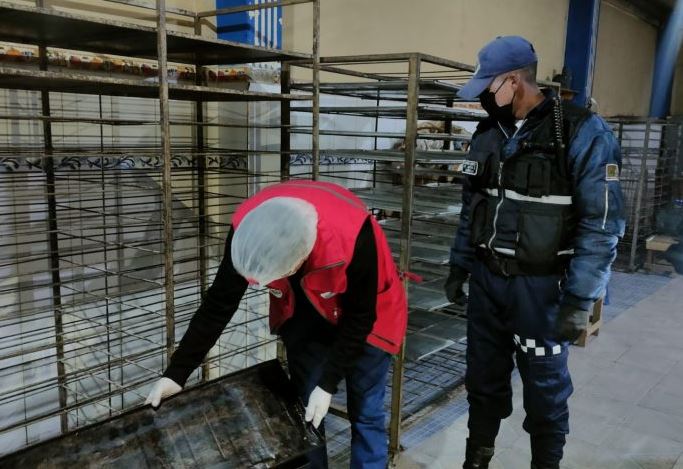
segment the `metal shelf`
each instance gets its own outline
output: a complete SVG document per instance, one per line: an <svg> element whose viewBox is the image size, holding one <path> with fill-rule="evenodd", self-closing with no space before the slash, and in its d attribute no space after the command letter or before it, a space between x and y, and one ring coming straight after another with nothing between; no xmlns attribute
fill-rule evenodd
<svg viewBox="0 0 683 469"><path fill-rule="evenodd" d="M437 215L458 214L460 209L460 191L453 187L444 186L443 188L418 187L414 190L413 208L416 216L429 217ZM400 185L395 188L382 188L360 189L354 190L354 193L366 203L370 208L400 212L403 210L402 203L402 189Z"/></svg>
<svg viewBox="0 0 683 469"><path fill-rule="evenodd" d="M117 96L126 96L148 98L159 98L159 87L157 83L144 81L69 73L45 71L0 67L0 88L9 89L36 90L47 90L55 92ZM169 84L169 99L178 100L224 102L235 101L276 101L307 100L312 99L308 96L245 91L189 85Z"/></svg>
<svg viewBox="0 0 683 469"><path fill-rule="evenodd" d="M461 341L466 337L466 320L460 317L433 311L421 310L411 310L408 319L408 325L409 331L406 338L406 355L409 360L419 361Z"/></svg>
<svg viewBox="0 0 683 469"><path fill-rule="evenodd" d="M319 0L313 0L313 54L292 53L167 30L167 13L186 15L199 32L206 23L201 18L215 14L166 9L165 1L118 0L114 2L154 9L146 26L102 19L0 0L0 41L38 46L38 55L20 64L0 63L0 89L34 90L8 102L1 118L4 127L0 152L0 182L5 190L0 209L7 222L0 248L0 262L13 280L0 290L5 317L0 323L22 333L7 334L0 341L0 353L6 362L0 369L0 381L30 371L31 379L7 382L13 388L0 399L0 409L12 409L14 418L3 423L0 433L21 429L15 446L0 448L0 454L45 437L26 430L46 421L52 431L66 433L89 422L118 415L142 401L150 383L156 379L199 303L220 261L231 211L246 197L253 177L273 179L274 172L254 171L245 158L253 150L222 150L219 138L205 131L208 127L289 129L289 101L316 101L318 96L257 92L204 86L202 66L280 62L284 76L292 59L310 64L317 81L319 22ZM218 376L247 360L276 348L267 328L266 293L247 291L237 317L225 330L212 354L187 384ZM159 62L155 76L147 78L51 66L49 47ZM263 125L242 125L242 111L235 114L236 124L220 124L221 114L204 102L268 102L283 111ZM169 83L168 61L197 67L193 82ZM130 109L113 99L82 99L88 95L149 98ZM234 333L250 338L243 346L228 345ZM281 0L279 5L299 4L305 0ZM171 125L193 127L179 132L171 132ZM190 105L169 104L170 99L191 101ZM74 93L61 100L49 92ZM106 126L148 126L131 132L131 127L111 128ZM263 3L245 8L269 8ZM46 375L32 371L50 368ZM314 113L313 133L318 129ZM315 138L310 146L318 151Z"/></svg>
<svg viewBox="0 0 683 469"><path fill-rule="evenodd" d="M161 123L157 120L139 120L89 117L48 116L33 114L0 114L0 120L33 121L41 121L57 123L80 123L110 125L114 126L118 125L123 126L128 125L132 126L149 125L158 125ZM218 127L219 128L238 128L281 129L286 127L281 125L258 125L230 124L215 122L202 122L187 120L174 121L172 120L168 122L172 126Z"/></svg>
<svg viewBox="0 0 683 469"><path fill-rule="evenodd" d="M97 19L49 9L22 5L6 2L0 2L0 41L39 45L43 46L156 60L158 56L157 47L157 31L155 27L129 24L122 22ZM169 31L167 35L167 56L169 61L173 62L202 65L218 65L310 59L311 55L253 46L222 40Z"/></svg>
<svg viewBox="0 0 683 469"><path fill-rule="evenodd" d="M405 340L406 343L405 358L410 361L421 361L429 356L455 344L452 340L440 338L418 332L407 333Z"/></svg>
<svg viewBox="0 0 683 469"><path fill-rule="evenodd" d="M327 135L353 137L371 138L375 137L380 138L394 138L403 140L406 133L393 132L352 131L332 130L320 130L318 135ZM470 135L466 135L434 133L418 133L416 139L421 140L446 141L468 141L472 140ZM303 128L297 127L290 130L290 134L301 134L310 135L313 131L309 128Z"/></svg>
<svg viewBox="0 0 683 469"><path fill-rule="evenodd" d="M343 115L350 115L362 117L407 119L408 110L406 106L326 106L319 109L320 114ZM417 108L417 116L419 120L441 120L464 121L478 121L484 119L485 113L481 111L465 109L447 108L442 106L426 105L419 105ZM290 109L294 112L304 112L308 113L312 112L312 107L295 106Z"/></svg>
<svg viewBox="0 0 683 469"><path fill-rule="evenodd" d="M383 100L407 101L408 80L400 80L390 81L386 81L335 83L324 83L320 85L320 92L326 94L359 98L371 100L375 100L379 97ZM459 101L457 94L461 86L441 80L420 80L419 84L420 90L419 102L433 102L444 103L448 100ZM301 82L290 85L292 89L309 92L313 90L312 84L307 82Z"/></svg>
<svg viewBox="0 0 683 469"><path fill-rule="evenodd" d="M451 211L442 216L438 216L430 215L423 218L414 217L412 227L412 235L416 237L423 236L445 240L448 245L453 241L455 230L459 223L459 211ZM388 237L393 237L395 233L400 233L401 229L400 219L389 219L381 221L381 225Z"/></svg>
<svg viewBox="0 0 683 469"><path fill-rule="evenodd" d="M404 152L397 150L380 150L330 149L332 150L321 149L319 153L323 156L336 157L357 158L375 161L397 162L404 163ZM441 164L446 164L453 165L462 163L465 160L466 152L460 151L441 151L436 150L432 151L416 151L416 160L418 163Z"/></svg>

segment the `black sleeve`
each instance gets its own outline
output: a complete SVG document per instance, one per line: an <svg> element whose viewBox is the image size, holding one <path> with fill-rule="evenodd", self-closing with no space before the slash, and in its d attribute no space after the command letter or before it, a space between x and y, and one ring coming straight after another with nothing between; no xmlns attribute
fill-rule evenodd
<svg viewBox="0 0 683 469"><path fill-rule="evenodd" d="M468 272L471 272L473 262L475 258L475 248L471 244L470 240L471 236L470 218L471 214L471 204L472 196L474 191L472 185L471 180L467 175L462 175L462 202L459 220L454 239L450 249L449 265L454 266L458 266ZM471 139L468 154L474 149L475 151L481 146L479 142L479 136L484 132L488 131L493 126L497 127L497 123L489 118L479 123Z"/></svg>
<svg viewBox="0 0 683 469"><path fill-rule="evenodd" d="M199 366L206 355L216 342L238 308L248 284L246 280L234 269L231 258L231 243L233 235L233 229L231 228L226 241L224 256L211 286L204 297L200 306L192 318L186 331L163 376L171 379L183 387L186 381L192 372Z"/></svg>
<svg viewBox="0 0 683 469"><path fill-rule="evenodd" d="M449 264L452 266L457 266L469 272L472 270L472 266L475 256L475 248L471 245L470 240L471 236L470 225L472 190L471 184L468 177L464 177L462 185L462 202L459 220L455 236L450 251Z"/></svg>
<svg viewBox="0 0 683 469"><path fill-rule="evenodd" d="M371 331L376 319L376 309L378 278L377 249L371 221L369 217L361 229L355 245L353 257L346 271L347 279L347 291L341 296L342 314L339 321L339 327L337 339L332 348L330 356L322 375L319 385L325 391L334 394L339 383L354 366L363 352L367 337Z"/></svg>

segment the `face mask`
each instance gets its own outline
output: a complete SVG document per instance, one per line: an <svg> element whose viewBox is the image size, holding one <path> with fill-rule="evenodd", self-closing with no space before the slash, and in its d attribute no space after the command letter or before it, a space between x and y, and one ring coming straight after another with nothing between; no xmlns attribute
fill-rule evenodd
<svg viewBox="0 0 683 469"><path fill-rule="evenodd" d="M502 106L500 106L496 103L495 98L496 94L502 86L502 84L495 93L487 89L479 97L482 108L493 118L502 123L510 124L515 122L515 119L512 107L512 102L514 99L514 94L510 103Z"/></svg>

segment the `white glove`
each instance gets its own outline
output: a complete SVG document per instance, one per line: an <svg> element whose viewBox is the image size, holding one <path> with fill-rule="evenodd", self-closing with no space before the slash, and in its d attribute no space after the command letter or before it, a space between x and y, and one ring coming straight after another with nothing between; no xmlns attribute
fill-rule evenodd
<svg viewBox="0 0 683 469"><path fill-rule="evenodd" d="M155 383L144 404L151 404L155 408L159 406L162 399L175 394L181 391L182 387L172 380L163 376Z"/></svg>
<svg viewBox="0 0 683 469"><path fill-rule="evenodd" d="M312 421L313 427L318 428L321 422L327 413L331 404L332 394L331 394L316 386L316 387L312 392L309 398L305 413L305 418L306 422Z"/></svg>

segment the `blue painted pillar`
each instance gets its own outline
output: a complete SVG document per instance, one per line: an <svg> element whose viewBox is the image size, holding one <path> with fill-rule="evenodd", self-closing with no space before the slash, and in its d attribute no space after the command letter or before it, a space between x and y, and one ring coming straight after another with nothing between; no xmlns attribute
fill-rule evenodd
<svg viewBox="0 0 683 469"><path fill-rule="evenodd" d="M282 49L282 7L275 7L218 16L217 21L217 32L218 38L252 45ZM269 3L273 0L216 0L216 9L258 4Z"/></svg>
<svg viewBox="0 0 683 469"><path fill-rule="evenodd" d="M678 0L670 17L663 31L660 32L655 60L655 65L653 79L650 107L650 117L664 117L669 114L670 108L672 85L678 56L683 38L683 2Z"/></svg>
<svg viewBox="0 0 683 469"><path fill-rule="evenodd" d="M575 104L585 107L592 93L593 79L595 62L600 5L600 0L570 0L567 24L567 29L565 47L565 65L572 77L571 88L577 92L573 100Z"/></svg>

